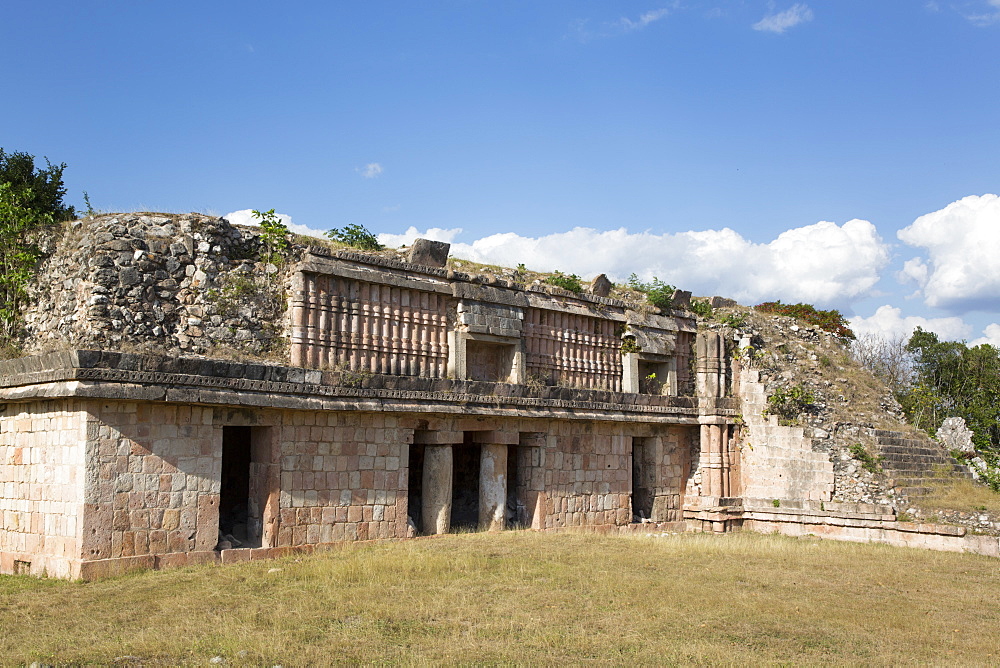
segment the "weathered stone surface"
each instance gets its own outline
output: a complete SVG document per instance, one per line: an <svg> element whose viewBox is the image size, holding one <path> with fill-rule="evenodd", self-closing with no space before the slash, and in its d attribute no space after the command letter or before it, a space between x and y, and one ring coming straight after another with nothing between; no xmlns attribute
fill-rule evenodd
<svg viewBox="0 0 1000 668"><path fill-rule="evenodd" d="M609 280L605 274L600 274L592 280L588 291L595 296L608 297L613 287L613 283Z"/></svg>
<svg viewBox="0 0 1000 668"><path fill-rule="evenodd" d="M446 266L451 244L445 242L422 239L416 239L410 249L408 260L414 264L432 267L442 268Z"/></svg>
<svg viewBox="0 0 1000 668"><path fill-rule="evenodd" d="M451 445L425 446L422 487L422 532L426 535L445 534L450 530L452 503L453 454Z"/></svg>

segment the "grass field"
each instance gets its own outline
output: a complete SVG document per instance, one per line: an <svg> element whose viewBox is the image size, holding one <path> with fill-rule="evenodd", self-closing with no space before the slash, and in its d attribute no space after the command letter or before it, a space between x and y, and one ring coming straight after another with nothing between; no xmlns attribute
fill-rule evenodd
<svg viewBox="0 0 1000 668"><path fill-rule="evenodd" d="M340 663L730 664L773 663L903 664L1000 664L1000 561L979 556L756 535L682 535L653 538L507 532L500 534L463 534L393 543L357 544L300 558L150 572L90 583L0 576L0 656L5 665L39 661L57 664L206 665L214 657L223 657L227 665L322 665Z"/></svg>

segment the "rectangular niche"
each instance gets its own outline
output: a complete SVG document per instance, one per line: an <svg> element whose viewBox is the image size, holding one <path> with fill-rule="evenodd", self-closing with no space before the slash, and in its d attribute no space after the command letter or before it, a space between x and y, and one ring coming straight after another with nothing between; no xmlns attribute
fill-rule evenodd
<svg viewBox="0 0 1000 668"><path fill-rule="evenodd" d="M467 379L472 380L494 382L511 382L512 378L516 348L514 344L491 342L472 339L468 339L466 343L466 371Z"/></svg>

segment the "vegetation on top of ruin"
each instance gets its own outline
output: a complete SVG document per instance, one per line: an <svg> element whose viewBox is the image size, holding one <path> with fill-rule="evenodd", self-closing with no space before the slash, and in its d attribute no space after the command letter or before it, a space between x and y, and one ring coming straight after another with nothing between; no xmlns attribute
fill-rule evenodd
<svg viewBox="0 0 1000 668"><path fill-rule="evenodd" d="M779 301L765 302L753 307L760 312L793 317L809 325L816 326L841 338L853 340L855 335L843 315L837 310L824 310L816 309L813 305L804 303L786 304Z"/></svg>
<svg viewBox="0 0 1000 668"><path fill-rule="evenodd" d="M629 537L593 534L514 532L455 534L425 540L346 544L330 551L228 565L207 565L141 573L86 583L0 575L0 655L12 665L165 665L223 663L227 665L428 664L479 663L524 665L605 664L655 665L672 664L729 665L736 661L754 664L988 664L997 654L996 629L1000 616L994 601L1000 578L995 559L975 555L748 533Z"/></svg>

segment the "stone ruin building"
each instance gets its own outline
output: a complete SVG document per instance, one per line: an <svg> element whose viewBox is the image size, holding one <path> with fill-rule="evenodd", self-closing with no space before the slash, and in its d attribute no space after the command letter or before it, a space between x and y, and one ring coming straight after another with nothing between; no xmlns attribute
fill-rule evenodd
<svg viewBox="0 0 1000 668"><path fill-rule="evenodd" d="M998 545L948 528L896 522L892 507L833 501L835 478L831 458L811 448L800 427L786 427L762 415L763 389L756 376L730 354L736 343L699 325L681 292L672 308L661 313L610 297L469 274L446 268L447 245L418 240L406 258L302 246L281 266L261 260L257 233L200 215L162 216L132 214L75 222L43 267L27 321L26 355L0 364L0 572L89 578L143 568L266 558L351 540L398 539L465 528L558 530L573 527L617 532L724 531L740 528L993 552Z"/></svg>

